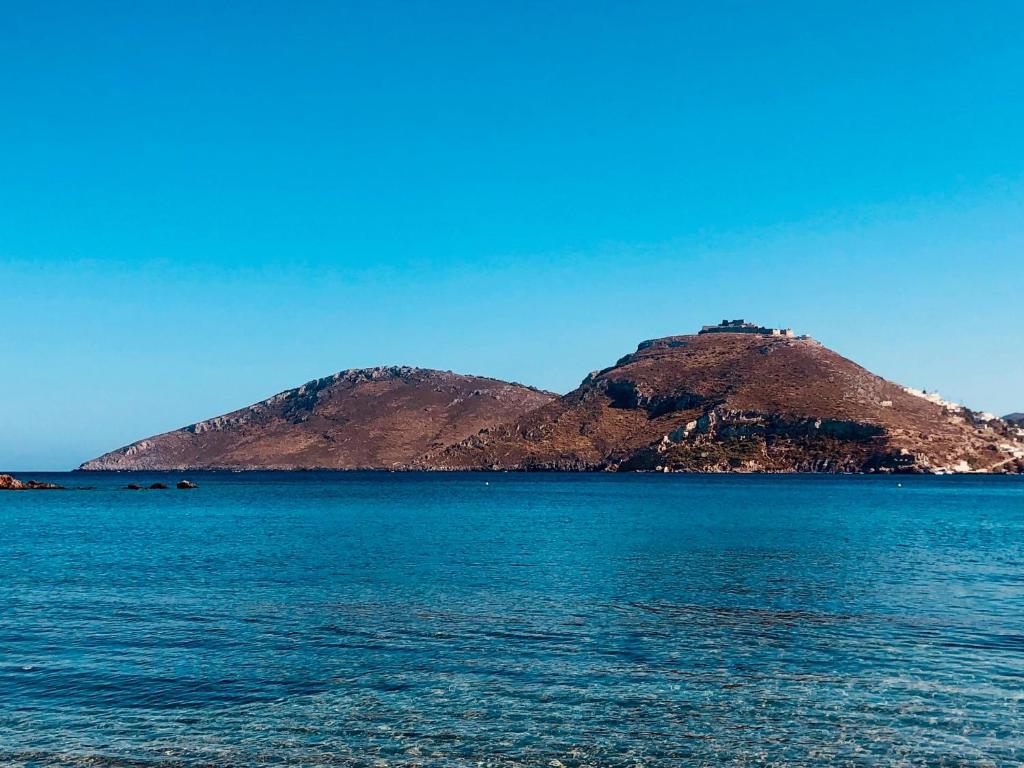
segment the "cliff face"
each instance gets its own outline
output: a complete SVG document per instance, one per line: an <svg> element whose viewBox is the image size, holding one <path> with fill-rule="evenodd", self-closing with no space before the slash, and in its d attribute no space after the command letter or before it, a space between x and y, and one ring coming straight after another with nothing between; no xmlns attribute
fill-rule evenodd
<svg viewBox="0 0 1024 768"><path fill-rule="evenodd" d="M977 414L906 389L874 375L811 339L717 333L650 340L609 368L589 375L578 389L509 424L472 436L458 445L431 450L419 463L426 468L730 471L1024 471L1024 442L1013 426L1002 420L983 421Z"/></svg>
<svg viewBox="0 0 1024 768"><path fill-rule="evenodd" d="M554 394L498 380L402 366L344 371L309 383L242 409L174 431L141 440L82 464L82 470L203 469L389 468L406 465L430 450L455 443L484 429L511 420L554 399Z"/></svg>

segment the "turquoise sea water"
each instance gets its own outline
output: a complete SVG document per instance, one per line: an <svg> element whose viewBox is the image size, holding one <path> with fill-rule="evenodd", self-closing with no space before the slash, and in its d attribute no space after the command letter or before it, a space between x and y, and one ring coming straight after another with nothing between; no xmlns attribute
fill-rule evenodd
<svg viewBox="0 0 1024 768"><path fill-rule="evenodd" d="M1024 477L651 476L478 474L192 474L199 490L125 492L126 482L175 481L180 475L34 475L90 490L0 493L0 766L162 766L341 765L395 766L959 765L1018 765L1024 758Z"/></svg>

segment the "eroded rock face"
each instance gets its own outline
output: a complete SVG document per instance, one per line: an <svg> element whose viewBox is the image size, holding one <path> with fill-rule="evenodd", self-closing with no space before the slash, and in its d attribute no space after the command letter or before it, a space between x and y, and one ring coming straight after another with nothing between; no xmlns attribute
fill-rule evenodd
<svg viewBox="0 0 1024 768"><path fill-rule="evenodd" d="M476 435L460 444L429 453L421 462L425 468L496 468L501 469L780 472L854 472L1021 471L1024 443L1007 422L982 418L912 394L897 384L881 379L811 339L732 334L707 334L648 340L611 367L588 375L576 390L510 424Z"/></svg>

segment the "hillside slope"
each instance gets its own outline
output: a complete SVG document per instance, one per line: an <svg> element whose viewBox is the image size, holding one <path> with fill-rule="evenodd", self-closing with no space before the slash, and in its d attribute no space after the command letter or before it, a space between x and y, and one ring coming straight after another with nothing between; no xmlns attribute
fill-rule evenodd
<svg viewBox="0 0 1024 768"><path fill-rule="evenodd" d="M590 374L578 389L510 423L471 437L456 446L434 449L419 463L425 468L731 471L1019 471L1024 470L1024 441L1005 420L982 421L977 414L884 380L811 339L735 333L665 337L645 342L610 368Z"/></svg>
<svg viewBox="0 0 1024 768"><path fill-rule="evenodd" d="M393 468L407 465L428 450L455 443L485 428L515 419L554 399L555 395L521 385L480 377L407 367L384 367L344 371L306 384L234 412L139 441L82 464L81 470L206 469Z"/></svg>

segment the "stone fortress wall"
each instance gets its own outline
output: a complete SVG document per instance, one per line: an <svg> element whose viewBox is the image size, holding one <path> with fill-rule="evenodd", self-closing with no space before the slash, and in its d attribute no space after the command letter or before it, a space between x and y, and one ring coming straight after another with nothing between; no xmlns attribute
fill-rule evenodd
<svg viewBox="0 0 1024 768"><path fill-rule="evenodd" d="M738 333L755 334L788 337L794 337L794 332L790 329L773 328L761 326L746 322L742 319L734 320L723 320L720 324L712 326L704 325L698 334L717 333Z"/></svg>

